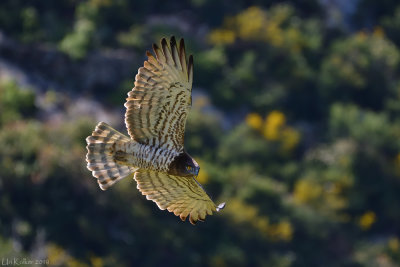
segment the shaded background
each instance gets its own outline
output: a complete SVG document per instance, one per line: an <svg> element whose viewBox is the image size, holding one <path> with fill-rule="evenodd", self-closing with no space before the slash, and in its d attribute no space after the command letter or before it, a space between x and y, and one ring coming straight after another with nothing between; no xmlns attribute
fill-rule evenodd
<svg viewBox="0 0 400 267"><path fill-rule="evenodd" d="M400 76L400 4L395 0L373 0L231 1L201 0L182 1L76 0L2 0L0 4L0 259L48 260L52 266L378 266L395 266L400 264ZM188 121L185 142L187 149L201 165L200 181L216 202L228 202L224 210L194 227L165 211L161 211L137 191L135 181L125 180L103 193L85 166L85 139L99 121L104 121L124 132L123 118L126 93L133 87L134 77L152 43L172 35L185 38L187 51L194 55L195 68L194 72L193 107Z"/></svg>

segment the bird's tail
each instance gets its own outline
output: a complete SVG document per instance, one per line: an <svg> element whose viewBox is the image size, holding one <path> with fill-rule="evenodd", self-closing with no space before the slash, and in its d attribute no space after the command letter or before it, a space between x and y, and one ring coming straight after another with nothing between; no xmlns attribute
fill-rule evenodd
<svg viewBox="0 0 400 267"><path fill-rule="evenodd" d="M87 167L98 180L99 185L102 190L105 190L120 180L134 173L138 169L131 166L123 165L118 163L115 158L116 149L115 148L121 144L130 141L128 137L119 132L104 122L100 122L92 133L92 135L86 138L87 146L87 156L86 154Z"/></svg>

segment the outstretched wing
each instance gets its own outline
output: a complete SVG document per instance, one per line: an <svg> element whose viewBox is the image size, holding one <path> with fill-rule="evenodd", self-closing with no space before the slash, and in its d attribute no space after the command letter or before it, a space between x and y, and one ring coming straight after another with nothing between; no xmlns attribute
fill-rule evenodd
<svg viewBox="0 0 400 267"><path fill-rule="evenodd" d="M161 50L157 45L153 44L153 48L156 58L149 52L147 52L148 60L144 62L144 67L139 68L138 73L135 78L135 86L128 94L127 102L125 104L126 109L125 121L129 134L131 138L141 143L167 149L174 149L178 152L183 151L184 139L184 134L186 119L191 106L191 92L193 76L193 58L191 55L187 64L184 42L182 38L178 46L174 37L172 37L169 45L164 37L161 41Z"/></svg>
<svg viewBox="0 0 400 267"><path fill-rule="evenodd" d="M176 216L180 216L181 220L185 221L188 215L190 223L194 224L199 220L204 220L207 215L212 215L213 212L223 208L225 204L221 204L217 207L195 179L169 175L165 173L144 170L140 170L135 173L134 179L137 181L137 187L146 198L155 202L161 210L167 210L174 213Z"/></svg>

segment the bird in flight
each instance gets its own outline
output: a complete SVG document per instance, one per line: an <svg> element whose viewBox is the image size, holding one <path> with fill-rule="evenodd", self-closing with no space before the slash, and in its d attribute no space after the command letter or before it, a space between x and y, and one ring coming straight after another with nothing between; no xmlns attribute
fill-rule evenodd
<svg viewBox="0 0 400 267"><path fill-rule="evenodd" d="M135 78L134 88L129 92L126 103L125 122L130 138L114 129L104 122L100 122L90 136L86 138L87 146L87 167L98 182L101 189L105 190L123 178L132 177L136 180L138 189L147 199L155 202L161 210L168 210L185 221L188 216L190 223L195 224L199 220L204 220L207 215L224 208L225 203L217 205L213 202L196 179L200 169L199 165L186 151L184 147L184 134L186 120L191 106L192 98L191 94L193 78L193 56L186 57L185 47L183 38L179 41L179 45L173 36L168 43L164 37L161 41L160 47L153 43L154 54L147 52L148 59L139 70Z"/></svg>

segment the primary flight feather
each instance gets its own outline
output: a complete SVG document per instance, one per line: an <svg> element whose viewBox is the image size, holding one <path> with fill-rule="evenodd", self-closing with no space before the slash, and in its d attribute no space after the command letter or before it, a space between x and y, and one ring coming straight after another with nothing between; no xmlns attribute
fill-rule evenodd
<svg viewBox="0 0 400 267"><path fill-rule="evenodd" d="M155 202L161 210L166 209L178 216L184 221L189 215L189 220L193 225L199 220L204 220L206 216L223 208L225 204L215 205L196 179L200 168L198 164L184 149L184 138L185 124L191 105L191 93L193 78L193 58L191 54L187 60L183 38L178 44L173 36L168 43L164 37L159 46L153 44L154 55L147 51L148 59L139 70L135 78L135 86L129 93L125 105L126 109L125 122L130 138L117 131L102 121L97 125L91 136L87 137L87 167L97 180L101 189L105 190L123 178L133 176L137 183L137 187L146 198Z"/></svg>

